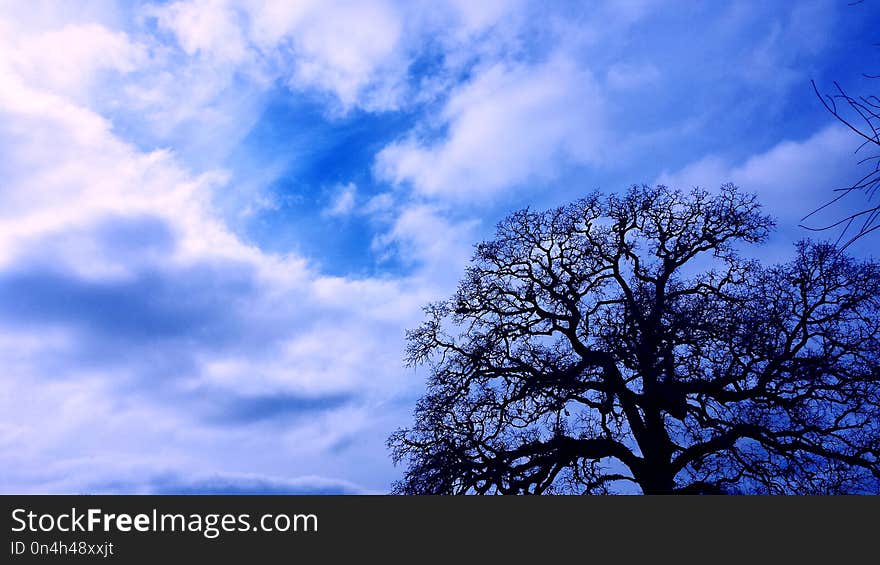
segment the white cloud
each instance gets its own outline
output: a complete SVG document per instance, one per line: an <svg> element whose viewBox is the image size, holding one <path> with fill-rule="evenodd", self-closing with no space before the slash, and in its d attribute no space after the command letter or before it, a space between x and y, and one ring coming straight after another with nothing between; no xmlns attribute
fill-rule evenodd
<svg viewBox="0 0 880 565"><path fill-rule="evenodd" d="M359 104L368 108L389 109L397 106L399 83L405 70L405 63L397 51L401 39L402 25L399 12L385 1L359 2L340 1L329 5L322 3L306 13L304 18L290 30L296 62L290 84L295 87L309 87L334 93L344 110Z"/></svg>
<svg viewBox="0 0 880 565"><path fill-rule="evenodd" d="M366 202L363 208L363 212L369 216L387 220L393 212L394 202L394 198L392 194L387 192L383 192L372 197Z"/></svg>
<svg viewBox="0 0 880 565"><path fill-rule="evenodd" d="M324 215L335 217L349 216L354 211L357 197L357 187L352 182L345 185L337 187L333 196L330 204L323 212Z"/></svg>
<svg viewBox="0 0 880 565"><path fill-rule="evenodd" d="M474 79L454 92L442 111L441 119L449 133L439 141L423 140L414 136L386 147L378 156L376 170L381 177L396 183L411 183L417 193L451 199L486 197L511 186L531 180L551 180L564 162L586 163L600 161L604 130L601 95L590 74L562 56L537 65L499 63L479 71Z"/></svg>
<svg viewBox="0 0 880 565"><path fill-rule="evenodd" d="M172 32L181 48L189 55L196 55L211 62L213 66L229 75L238 72L264 74L284 80L295 90L310 89L331 94L342 113L358 106L373 109L389 109L397 106L401 81L405 78L406 62L399 49L403 27L401 12L392 3L382 0L363 2L340 0L329 2L306 1L291 2L279 1L238 3L227 0L184 0L167 5L157 5L150 9L160 26Z"/></svg>
<svg viewBox="0 0 880 565"><path fill-rule="evenodd" d="M14 64L0 63L0 168L5 184L0 194L0 405L0 482L10 491L75 492L92 489L114 490L108 484L121 478L151 487L148 478L168 471L184 476L239 476L256 470L276 477L339 476L335 450L355 436L359 439L345 452L364 461L357 469L346 469L346 477L381 490L391 464L384 456L384 437L410 410L405 406L375 409L409 387L401 366L403 328L416 323L420 306L433 291L418 278L363 279L323 276L297 255L272 255L242 241L226 224L212 204L215 191L228 189L228 175L222 171L192 172L172 150L143 151L117 135L113 123L86 102L73 99L80 88L50 67L51 81L32 71L45 63L42 52L21 48ZM161 61L113 55L100 48L81 49L74 58L83 70L109 68L126 72L138 64L153 72ZM124 34L91 29L102 47L132 45ZM61 34L82 34L61 27Z"/></svg>
<svg viewBox="0 0 880 565"><path fill-rule="evenodd" d="M240 18L233 5L225 0L187 0L153 7L150 11L156 18L160 26L173 32L181 48L189 55L200 55L216 59L219 63L241 64L249 55L247 43L240 26Z"/></svg>
<svg viewBox="0 0 880 565"><path fill-rule="evenodd" d="M698 186L709 188L732 181L746 191L757 193L768 212L780 219L780 228L791 228L797 225L803 217L833 197L835 189L844 187L854 180L854 139L850 132L837 125L831 125L800 141L783 141L764 152L750 157L739 164L718 156L707 156L675 172L663 172L656 182L679 188Z"/></svg>
<svg viewBox="0 0 880 565"><path fill-rule="evenodd" d="M841 193L834 191L851 186L861 176L854 151L859 144L848 129L833 123L801 141L788 140L780 142L766 151L752 156L738 163L716 156L708 156L693 163L676 172L663 172L656 182L685 189L696 186L712 189L725 182L732 182L745 191L756 193L766 212L777 220L777 228L767 245L748 250L755 258L774 262L791 256L791 241L806 238L835 241L842 235L839 228L814 231L831 225L853 213L864 209L867 203L863 192L853 193L826 207L822 207ZM870 238L863 238L848 248L848 252L857 255L873 255L875 242Z"/></svg>
<svg viewBox="0 0 880 565"><path fill-rule="evenodd" d="M9 22L0 22L0 69L5 69L5 74L12 73L24 78L29 84L79 100L87 98L101 71L130 72L145 60L147 53L145 47L134 42L123 32L113 31L95 23L70 24L59 28L33 33L24 33Z"/></svg>
<svg viewBox="0 0 880 565"><path fill-rule="evenodd" d="M343 114L355 108L376 111L394 110L425 98L426 84L414 89L408 84L410 64L429 37L444 48L444 65L455 72L479 55L497 51L516 41L515 35L522 18L524 1L448 2L404 2L392 0L296 0L249 0L242 2L227 0L181 0L167 5L157 4L149 10L162 28L171 32L184 52L210 63L211 70L226 75L242 73L282 80L294 91L315 91L329 95L331 112ZM491 31L491 39L484 36Z"/></svg>
<svg viewBox="0 0 880 565"><path fill-rule="evenodd" d="M422 287L427 291L431 289L449 289L462 272L473 251L473 245L476 241L480 221L473 219L451 219L443 209L427 204L411 204L400 210L388 231L375 237L373 243L373 248L380 253L396 254L404 260L420 265L419 274L423 278Z"/></svg>
<svg viewBox="0 0 880 565"><path fill-rule="evenodd" d="M481 32L495 25L506 18L513 17L520 13L524 4L524 0L486 0L479 2L473 2L469 0L451 0L451 11L459 23L458 28L465 34L472 34Z"/></svg>

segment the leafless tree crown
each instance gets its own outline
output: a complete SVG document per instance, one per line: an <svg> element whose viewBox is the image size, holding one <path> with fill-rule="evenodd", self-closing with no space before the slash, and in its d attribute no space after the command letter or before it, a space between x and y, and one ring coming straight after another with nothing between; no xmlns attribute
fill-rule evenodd
<svg viewBox="0 0 880 565"><path fill-rule="evenodd" d="M397 431L388 441L396 462L406 465L405 477L394 488L399 493L475 493L742 492L791 493L872 492L880 485L880 266L848 258L831 245L801 242L789 263L769 267L740 257L736 247L762 242L774 225L753 196L727 185L714 195L700 189L685 193L663 187L634 187L622 196L596 194L546 212L517 211L499 224L495 240L481 243L454 297L428 306L426 322L408 333L408 362L429 367L428 392L417 404L414 426Z"/></svg>

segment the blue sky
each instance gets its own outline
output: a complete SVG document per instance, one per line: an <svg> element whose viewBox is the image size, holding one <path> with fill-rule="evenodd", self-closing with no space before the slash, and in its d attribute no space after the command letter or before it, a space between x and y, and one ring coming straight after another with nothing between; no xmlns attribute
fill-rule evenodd
<svg viewBox="0 0 880 565"><path fill-rule="evenodd" d="M730 181L758 194L779 223L778 233L757 255L769 260L784 258L793 240L806 235L797 221L858 174L855 138L828 115L811 92L811 78L828 90L835 79L856 92L871 85L860 73L876 71L878 7L831 0L792 2L696 2L658 0L532 3L524 1L447 2L186 0L178 2L0 2L0 472L0 491L12 492L383 492L397 476L383 444L388 433L407 422L426 375L402 366L403 332L419 322L421 304L450 295L476 241L490 236L495 223L514 208L558 205L597 188L612 192L637 182L713 188ZM877 239L854 246L854 253L870 254Z"/></svg>

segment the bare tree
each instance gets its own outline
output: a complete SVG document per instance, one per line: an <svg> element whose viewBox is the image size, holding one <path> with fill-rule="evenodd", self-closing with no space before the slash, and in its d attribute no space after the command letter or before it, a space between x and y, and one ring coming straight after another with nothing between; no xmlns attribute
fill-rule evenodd
<svg viewBox="0 0 880 565"><path fill-rule="evenodd" d="M645 493L763 492L772 493L875 492L880 478L880 265L847 258L831 245L799 242L793 261L769 268L741 257L734 247L762 242L774 225L753 197L727 184L715 196L700 190L684 193L662 187L634 187L622 196L594 194L569 205L543 212L519 211L500 222L495 240L481 243L454 297L428 306L425 324L408 333L408 363L430 367L429 391L417 404L414 427L397 431L388 441L395 461L406 465L405 478L394 486L397 493L603 493L639 490Z"/></svg>
<svg viewBox="0 0 880 565"><path fill-rule="evenodd" d="M818 227L802 224L802 227L815 231L839 230L838 244L844 249L860 238L880 228L880 201L875 199L880 191L880 98L873 94L858 95L854 96L847 92L836 80L833 84L835 89L829 94L822 94L814 81L811 82L814 92L826 109L831 115L855 134L860 143L857 147L856 154L861 155L857 164L865 167L863 173L852 185L835 189L836 195L822 206L804 217L801 221L806 221L849 196L862 196L866 203L860 210ZM880 75L862 74L866 79L880 79ZM858 0L851 5L861 4L863 0Z"/></svg>

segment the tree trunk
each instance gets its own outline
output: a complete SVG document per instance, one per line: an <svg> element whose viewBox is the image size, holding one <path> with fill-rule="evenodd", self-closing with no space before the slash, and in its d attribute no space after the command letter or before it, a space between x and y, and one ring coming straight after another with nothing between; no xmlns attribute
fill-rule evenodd
<svg viewBox="0 0 880 565"><path fill-rule="evenodd" d="M644 494L649 495L654 495L673 494L675 486L674 475L668 465L657 465L655 466L648 466L639 479L639 483Z"/></svg>

